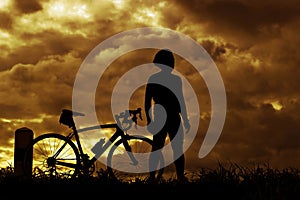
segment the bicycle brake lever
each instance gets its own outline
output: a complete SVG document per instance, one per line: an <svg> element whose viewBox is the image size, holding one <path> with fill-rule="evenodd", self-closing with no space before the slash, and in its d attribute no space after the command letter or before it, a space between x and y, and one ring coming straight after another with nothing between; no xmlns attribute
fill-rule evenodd
<svg viewBox="0 0 300 200"><path fill-rule="evenodd" d="M139 117L142 121L141 112L141 108L139 108L135 110L129 110L130 117L132 115L131 119L137 124L137 115L139 115Z"/></svg>

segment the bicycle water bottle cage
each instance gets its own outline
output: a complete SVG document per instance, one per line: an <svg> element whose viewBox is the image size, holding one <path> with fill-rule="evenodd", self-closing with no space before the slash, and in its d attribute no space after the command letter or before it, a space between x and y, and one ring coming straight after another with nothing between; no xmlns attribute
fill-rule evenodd
<svg viewBox="0 0 300 200"><path fill-rule="evenodd" d="M69 126L69 128L74 127L75 127L75 124L73 118L73 112L71 110L63 109L59 119L59 122L62 124Z"/></svg>

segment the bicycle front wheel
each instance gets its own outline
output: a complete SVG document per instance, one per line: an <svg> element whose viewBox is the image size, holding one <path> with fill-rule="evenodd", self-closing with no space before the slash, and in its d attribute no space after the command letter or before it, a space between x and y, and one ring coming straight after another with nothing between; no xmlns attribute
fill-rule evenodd
<svg viewBox="0 0 300 200"><path fill-rule="evenodd" d="M33 140L32 144L28 146L27 150L25 151L24 160L25 165L24 170L25 174L30 175L35 178L70 178L75 176L78 174L80 161L79 153L75 144L70 140L66 137L57 133L48 133L39 136ZM30 160L32 160L32 165L25 164Z"/></svg>
<svg viewBox="0 0 300 200"><path fill-rule="evenodd" d="M152 146L153 144L152 140L146 137L137 136L131 135L127 135L125 142L129 144L130 148L130 151L126 151L122 139L118 140L111 148L108 155L107 160L107 168L109 172L113 177L120 181L131 182L146 181L149 176L149 157L152 150ZM161 152L156 155L160 157L159 162L156 179L160 179L162 176L164 168L164 161L163 156Z"/></svg>

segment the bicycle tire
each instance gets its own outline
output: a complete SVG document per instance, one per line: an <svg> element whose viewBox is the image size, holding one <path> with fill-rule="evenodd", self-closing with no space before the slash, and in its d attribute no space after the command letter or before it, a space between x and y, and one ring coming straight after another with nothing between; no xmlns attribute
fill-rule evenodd
<svg viewBox="0 0 300 200"><path fill-rule="evenodd" d="M145 171L145 165L149 166L149 157L143 155L138 157L139 163L135 167L134 173L131 169L127 171L125 167L132 165L132 161L129 156L124 147L123 146L123 142L120 138L111 148L108 154L107 161L107 169L110 175L115 179L119 181L129 182L146 181L150 175L148 171L144 172L140 172L139 168L143 168L143 171ZM126 139L130 146L133 153L150 153L152 148L153 142L152 140L146 137L137 136L133 135L126 135ZM160 157L161 157L160 162L160 166L157 171L156 180L160 180L162 177L164 169L164 160L161 152L158 152Z"/></svg>
<svg viewBox="0 0 300 200"><path fill-rule="evenodd" d="M32 142L27 148L24 155L24 173L32 177L37 178L71 178L77 176L79 172L80 167L80 158L78 150L75 144L70 140L66 137L58 133L46 133L35 138ZM56 151L64 144L66 145L54 160L53 156ZM69 164L70 166L59 165L58 162L59 160L65 164ZM32 164L30 166L27 164L29 160L32 160Z"/></svg>

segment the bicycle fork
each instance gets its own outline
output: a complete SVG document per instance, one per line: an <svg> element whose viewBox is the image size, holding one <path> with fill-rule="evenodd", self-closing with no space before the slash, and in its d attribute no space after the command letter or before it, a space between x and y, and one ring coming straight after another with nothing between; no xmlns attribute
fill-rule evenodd
<svg viewBox="0 0 300 200"><path fill-rule="evenodd" d="M125 149L129 156L132 162L131 164L135 166L139 163L138 162L134 156L132 152L131 146L129 145L127 137L129 136L127 134L120 129L117 129L120 131L118 131L122 141L123 145L125 148Z"/></svg>
<svg viewBox="0 0 300 200"><path fill-rule="evenodd" d="M126 138L125 134L123 138L122 136L122 142L125 148L125 149L127 152L132 162L132 165L136 166L138 163L138 161L137 161L132 153L132 150L129 144L128 145L128 140L126 140L125 136Z"/></svg>

